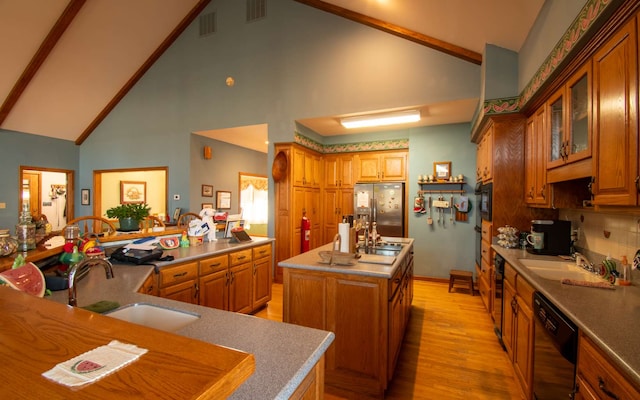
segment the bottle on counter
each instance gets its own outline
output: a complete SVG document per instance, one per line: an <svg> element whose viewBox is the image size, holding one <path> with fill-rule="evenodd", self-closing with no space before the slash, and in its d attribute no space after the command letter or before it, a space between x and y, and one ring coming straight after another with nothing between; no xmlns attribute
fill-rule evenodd
<svg viewBox="0 0 640 400"><path fill-rule="evenodd" d="M618 281L620 286L630 286L632 283L632 265L630 265L625 254L621 258L621 267L620 276Z"/></svg>
<svg viewBox="0 0 640 400"><path fill-rule="evenodd" d="M188 247L190 246L190 242L187 235L186 231L183 231L182 234L180 241L180 247Z"/></svg>
<svg viewBox="0 0 640 400"><path fill-rule="evenodd" d="M25 202L23 205L19 221L15 228L18 245L18 250L25 252L36 248L36 225L33 223L31 214L29 208L29 203Z"/></svg>

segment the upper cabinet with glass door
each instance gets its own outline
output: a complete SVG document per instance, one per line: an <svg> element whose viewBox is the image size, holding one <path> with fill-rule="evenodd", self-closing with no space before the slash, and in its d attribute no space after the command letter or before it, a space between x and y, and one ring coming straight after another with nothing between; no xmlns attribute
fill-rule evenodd
<svg viewBox="0 0 640 400"><path fill-rule="evenodd" d="M551 169L591 157L591 61L578 70L572 76L547 102L547 111L549 116L547 169Z"/></svg>

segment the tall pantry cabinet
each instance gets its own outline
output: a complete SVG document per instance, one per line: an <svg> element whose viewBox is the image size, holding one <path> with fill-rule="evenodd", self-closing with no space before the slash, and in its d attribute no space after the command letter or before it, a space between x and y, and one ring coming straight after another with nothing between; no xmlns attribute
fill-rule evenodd
<svg viewBox="0 0 640 400"><path fill-rule="evenodd" d="M275 183L276 255L275 260L282 260L300 254L303 234L301 225L303 216L307 217L311 224L311 231L309 236L311 249L322 244L320 196L320 189L322 178L322 154L293 143L275 144L274 154L284 153L287 161L287 170L282 179ZM275 281L282 282L282 268L275 266Z"/></svg>

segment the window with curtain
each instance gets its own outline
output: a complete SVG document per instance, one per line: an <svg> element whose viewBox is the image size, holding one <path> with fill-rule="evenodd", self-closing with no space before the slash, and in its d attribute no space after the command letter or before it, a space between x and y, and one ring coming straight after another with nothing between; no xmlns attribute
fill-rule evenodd
<svg viewBox="0 0 640 400"><path fill-rule="evenodd" d="M261 175L256 175L252 174L240 173L240 205L242 212L243 219L245 220L245 229L252 234L266 236L267 232L268 212L268 177Z"/></svg>

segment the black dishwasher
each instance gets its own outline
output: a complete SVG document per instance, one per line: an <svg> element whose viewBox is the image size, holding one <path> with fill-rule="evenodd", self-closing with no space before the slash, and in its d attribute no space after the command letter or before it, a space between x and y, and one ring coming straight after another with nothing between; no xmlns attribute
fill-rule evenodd
<svg viewBox="0 0 640 400"><path fill-rule="evenodd" d="M577 351L577 327L550 302L541 293L535 292L533 299L535 330L534 335L535 339L533 361L533 398L539 400L551 400L573 398Z"/></svg>

